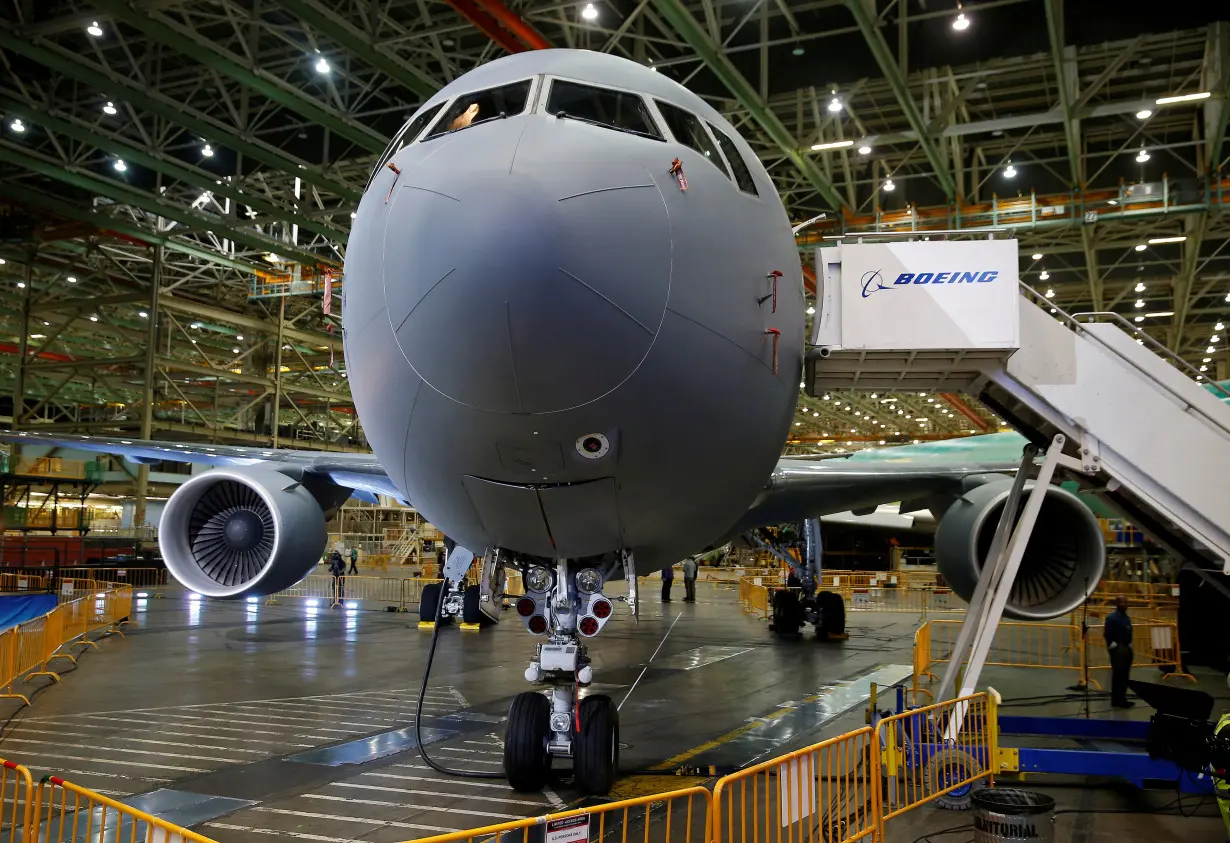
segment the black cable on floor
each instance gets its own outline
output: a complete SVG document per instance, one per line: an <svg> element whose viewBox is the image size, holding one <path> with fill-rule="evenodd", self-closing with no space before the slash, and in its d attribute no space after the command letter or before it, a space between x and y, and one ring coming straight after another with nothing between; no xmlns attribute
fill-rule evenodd
<svg viewBox="0 0 1230 843"><path fill-rule="evenodd" d="M448 768L434 761L428 754L421 733L421 726L425 696L427 692L431 668L439 635L448 581L444 580L441 584L437 602L435 620L416 709L415 735L421 757L428 766L439 773L465 778L484 779L504 779L503 772L458 770Z"/></svg>

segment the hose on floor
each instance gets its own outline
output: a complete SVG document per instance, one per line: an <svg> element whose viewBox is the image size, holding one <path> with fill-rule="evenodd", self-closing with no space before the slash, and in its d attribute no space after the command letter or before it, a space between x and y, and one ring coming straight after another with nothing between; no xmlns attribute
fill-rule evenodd
<svg viewBox="0 0 1230 843"><path fill-rule="evenodd" d="M425 697L428 689L429 679L441 625L448 580L443 580L438 595L434 625L416 709L415 726L415 735L421 757L428 766L441 774L473 779L503 779L505 775L501 772L460 770L448 768L432 759L428 754L421 733L421 727Z"/></svg>

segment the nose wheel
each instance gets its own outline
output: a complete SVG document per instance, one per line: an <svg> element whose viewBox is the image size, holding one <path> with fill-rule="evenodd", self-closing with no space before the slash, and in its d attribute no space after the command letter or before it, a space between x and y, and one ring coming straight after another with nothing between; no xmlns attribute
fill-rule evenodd
<svg viewBox="0 0 1230 843"><path fill-rule="evenodd" d="M548 746L551 738L550 719L551 707L546 697L539 692L524 692L515 697L509 711L505 737L503 765L506 778L513 789L522 792L534 792L542 789L546 784L551 762Z"/></svg>
<svg viewBox="0 0 1230 843"><path fill-rule="evenodd" d="M581 730L580 735L574 738L574 777L577 788L583 793L589 795L605 795L609 793L617 778L619 740L618 711L610 697L603 695L593 695L582 700L579 707Z"/></svg>

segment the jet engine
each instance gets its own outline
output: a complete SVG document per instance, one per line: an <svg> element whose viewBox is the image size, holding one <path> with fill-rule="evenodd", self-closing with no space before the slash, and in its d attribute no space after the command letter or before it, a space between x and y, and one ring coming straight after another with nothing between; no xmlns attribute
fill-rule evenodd
<svg viewBox="0 0 1230 843"><path fill-rule="evenodd" d="M221 467L200 474L183 483L168 500L160 522L159 543L166 567L183 586L209 597L228 598L269 595L298 583L319 562L327 541L325 507L302 481L266 466Z"/></svg>
<svg viewBox="0 0 1230 843"><path fill-rule="evenodd" d="M1098 522L1087 506L1075 495L1053 485L1048 488L1004 610L1004 616L1021 620L1043 620L1059 616L1078 608L1098 584L1104 571L1105 555L1103 536ZM976 487L961 496L942 516L935 535L935 552L938 569L957 595L968 602L973 594L1011 488L1011 481L994 481ZM1026 482L1022 505L1033 484Z"/></svg>

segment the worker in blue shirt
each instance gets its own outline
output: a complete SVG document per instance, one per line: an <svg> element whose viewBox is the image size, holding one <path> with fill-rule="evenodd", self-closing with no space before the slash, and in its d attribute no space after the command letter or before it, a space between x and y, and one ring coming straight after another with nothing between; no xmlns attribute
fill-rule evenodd
<svg viewBox="0 0 1230 843"><path fill-rule="evenodd" d="M1133 658L1132 645L1133 635L1131 621L1127 613L1127 599L1121 596L1115 600L1115 610L1105 619L1104 636L1108 650L1111 668L1111 705L1118 708L1130 708L1135 704L1126 698L1127 687Z"/></svg>

